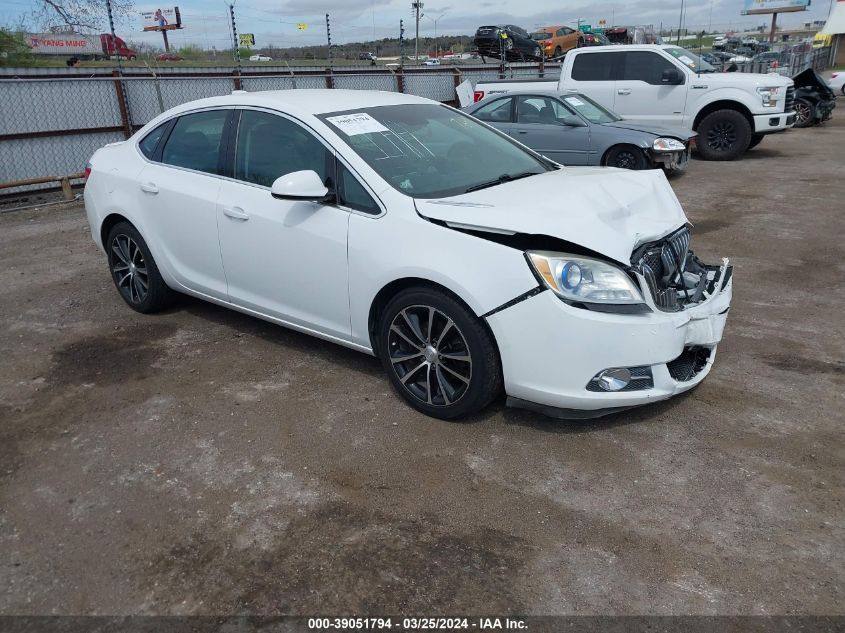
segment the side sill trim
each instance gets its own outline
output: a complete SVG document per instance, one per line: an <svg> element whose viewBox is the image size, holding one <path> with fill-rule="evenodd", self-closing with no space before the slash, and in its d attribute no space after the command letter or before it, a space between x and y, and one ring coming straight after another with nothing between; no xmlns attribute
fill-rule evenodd
<svg viewBox="0 0 845 633"><path fill-rule="evenodd" d="M490 316L515 305L540 293L548 289L538 285L538 286L526 292L490 311L482 315L481 318L487 318Z"/></svg>

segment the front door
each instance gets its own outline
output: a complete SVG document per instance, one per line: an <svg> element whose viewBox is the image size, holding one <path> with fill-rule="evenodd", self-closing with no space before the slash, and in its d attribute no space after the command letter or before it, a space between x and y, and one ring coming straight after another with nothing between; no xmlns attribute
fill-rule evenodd
<svg viewBox="0 0 845 633"><path fill-rule="evenodd" d="M315 170L323 181L333 186L334 172L334 155L310 130L283 116L259 110L244 109L240 113L234 156L234 180L222 183L218 201L218 218L220 243L228 286L229 300L238 305L322 333L346 339L350 337L347 250L349 212L332 204L274 199L269 188L277 177L294 171Z"/></svg>
<svg viewBox="0 0 845 633"><path fill-rule="evenodd" d="M516 120L511 129L511 136L541 154L561 164L573 166L588 164L590 145L589 127L585 125L568 125L564 123L568 116L579 118L566 111L558 101L549 97L535 96L519 96L516 102Z"/></svg>
<svg viewBox="0 0 845 633"><path fill-rule="evenodd" d="M688 82L678 85L670 85L663 83L663 71L675 69L686 78L686 73L672 62L655 51L626 51L624 55L615 86L616 92L613 110L623 118L650 124L681 125L687 96Z"/></svg>

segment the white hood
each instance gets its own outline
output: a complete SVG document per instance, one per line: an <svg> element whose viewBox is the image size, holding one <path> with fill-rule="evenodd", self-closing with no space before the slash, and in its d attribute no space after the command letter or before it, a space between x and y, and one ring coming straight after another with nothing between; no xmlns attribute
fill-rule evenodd
<svg viewBox="0 0 845 633"><path fill-rule="evenodd" d="M570 167L498 185L478 191L442 199L418 199L415 204L421 216L442 221L451 226L507 234L520 233L552 236L577 244L625 264L630 264L631 253L638 245L661 238L688 222L682 208L661 170L634 171L595 167Z"/></svg>

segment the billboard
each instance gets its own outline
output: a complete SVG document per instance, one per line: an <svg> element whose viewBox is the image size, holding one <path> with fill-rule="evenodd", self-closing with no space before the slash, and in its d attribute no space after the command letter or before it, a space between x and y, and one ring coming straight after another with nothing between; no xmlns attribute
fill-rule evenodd
<svg viewBox="0 0 845 633"><path fill-rule="evenodd" d="M178 7L160 8L153 11L141 12L143 23L143 31L157 31L177 29L181 28L181 17Z"/></svg>
<svg viewBox="0 0 845 633"><path fill-rule="evenodd" d="M807 10L811 0L744 0L744 4L742 12L743 15L766 14L774 13L802 11Z"/></svg>

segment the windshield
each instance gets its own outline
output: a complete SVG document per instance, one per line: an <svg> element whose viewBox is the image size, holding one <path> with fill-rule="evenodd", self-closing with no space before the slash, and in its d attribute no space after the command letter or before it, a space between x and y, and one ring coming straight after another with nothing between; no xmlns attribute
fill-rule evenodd
<svg viewBox="0 0 845 633"><path fill-rule="evenodd" d="M569 107L575 110L582 116L591 122L599 124L615 122L622 118L607 110L594 101L582 94L567 94L561 98Z"/></svg>
<svg viewBox="0 0 845 633"><path fill-rule="evenodd" d="M554 164L524 149L504 135L494 131L469 116L441 105L431 104L406 104L365 108L319 115L364 161L397 190L415 198L434 198L451 196L556 169Z"/></svg>
<svg viewBox="0 0 845 633"><path fill-rule="evenodd" d="M552 34L548 32L536 32L531 34L531 39L538 41L549 39L552 37Z"/></svg>
<svg viewBox="0 0 845 633"><path fill-rule="evenodd" d="M679 47L666 47L664 50L694 71L698 73L711 73L716 72L716 69L706 61L691 52Z"/></svg>

